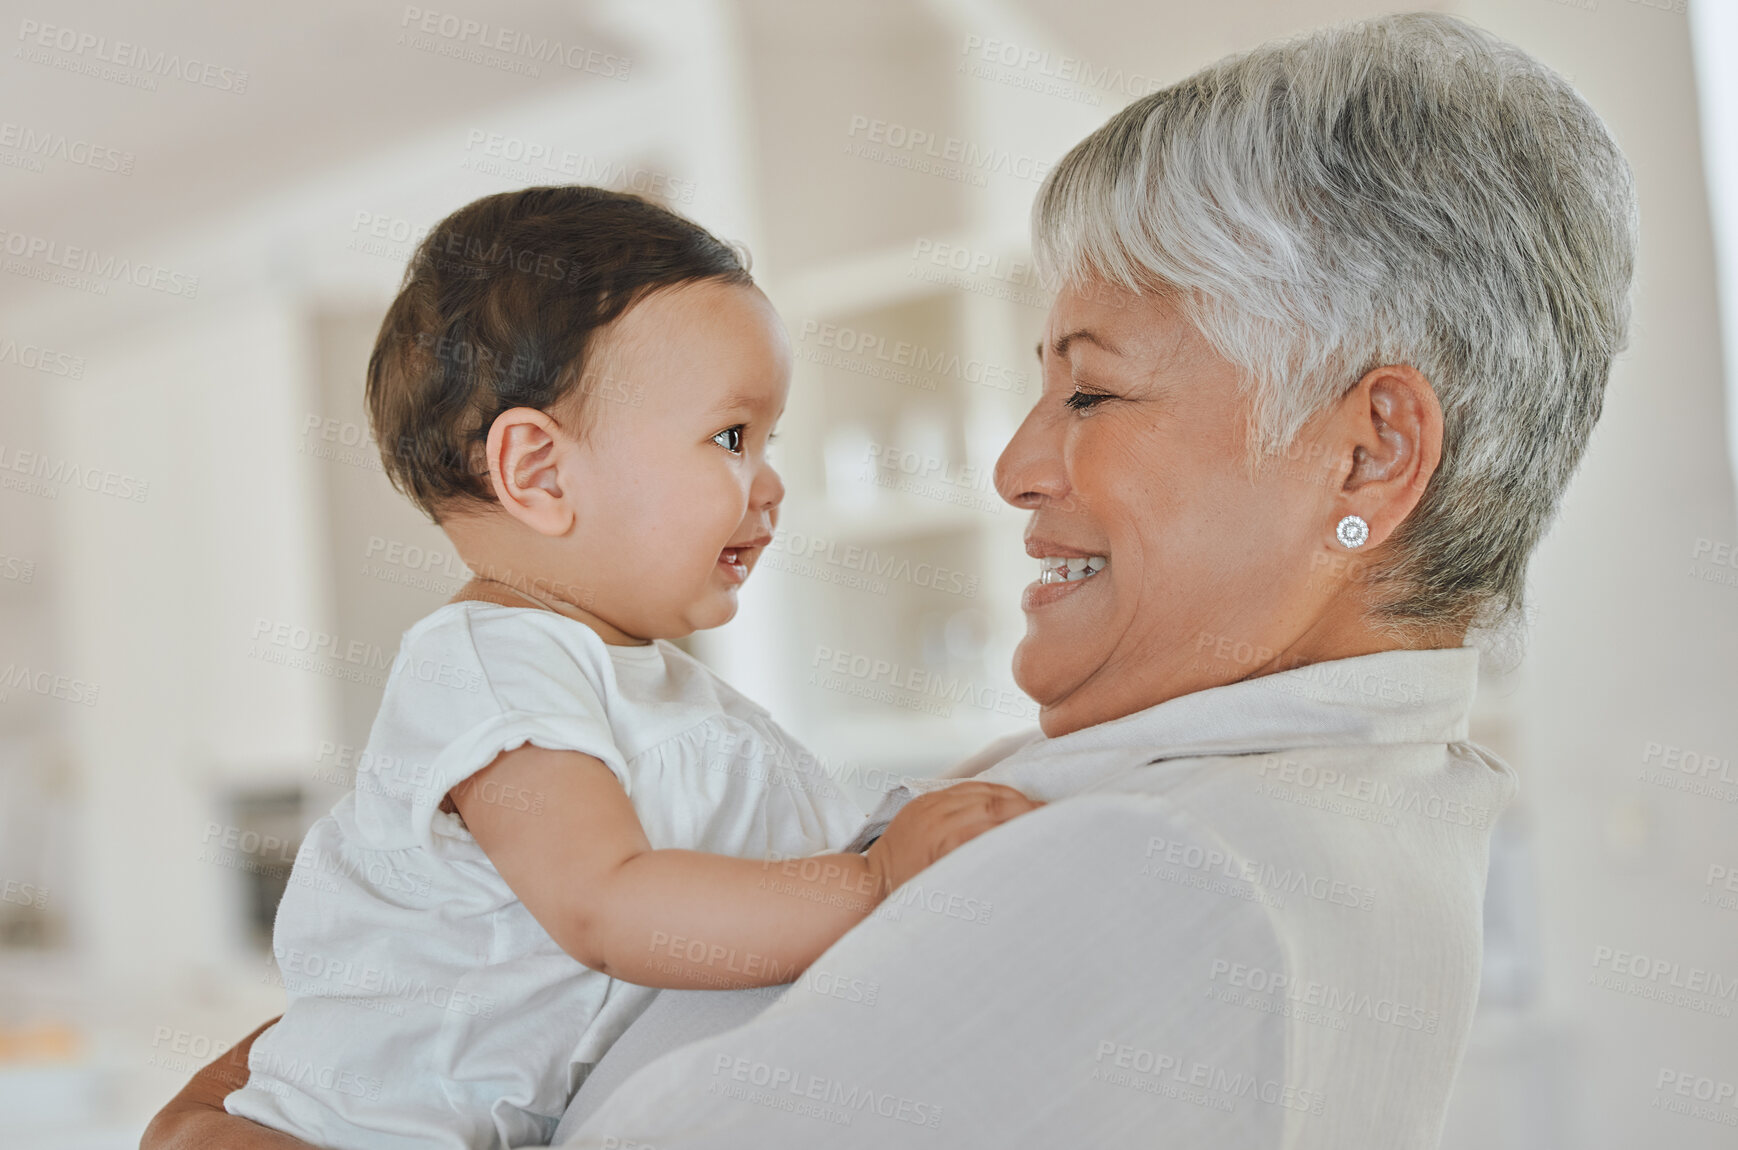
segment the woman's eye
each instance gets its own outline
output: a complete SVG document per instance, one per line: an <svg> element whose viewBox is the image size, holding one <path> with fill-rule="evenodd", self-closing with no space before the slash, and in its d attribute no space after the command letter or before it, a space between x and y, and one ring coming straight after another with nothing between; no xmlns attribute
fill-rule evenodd
<svg viewBox="0 0 1738 1150"><path fill-rule="evenodd" d="M1112 397L1106 394L1086 392L1077 389L1063 401L1065 406L1075 411L1085 411Z"/></svg>
<svg viewBox="0 0 1738 1150"><path fill-rule="evenodd" d="M718 432L713 438L713 442L717 443L733 454L740 454L742 449L743 425L736 425Z"/></svg>

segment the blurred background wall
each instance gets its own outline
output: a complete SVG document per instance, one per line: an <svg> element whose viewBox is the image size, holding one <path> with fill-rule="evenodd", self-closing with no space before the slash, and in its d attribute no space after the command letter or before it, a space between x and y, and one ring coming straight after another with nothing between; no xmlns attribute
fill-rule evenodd
<svg viewBox="0 0 1738 1150"><path fill-rule="evenodd" d="M537 183L592 182L651 194L752 250L756 274L789 323L798 366L778 459L790 490L779 540L746 590L739 619L691 646L793 728L867 804L897 773L937 771L1036 714L1006 673L1031 564L1019 549L1020 518L994 498L989 468L1038 387L1031 355L1047 297L1027 262L1026 211L1047 165L1120 106L1228 52L1328 21L1400 9L1359 0L884 0L674 0L415 5L327 0L287 6L7 2L0 79L0 1042L0 1142L39 1147L125 1147L190 1072L281 1006L266 933L300 833L349 787L399 634L466 579L444 538L387 488L361 411L361 376L376 327L417 238L442 215L482 194ZM1644 228L1632 347L1617 369L1590 453L1533 571L1534 619L1526 661L1488 666L1474 732L1520 771L1523 790L1494 844L1484 998L1444 1144L1455 1148L1733 1146L1738 1029L1738 540L1705 154L1732 165L1732 140L1703 132L1696 75L1738 47L1726 22L1672 0L1461 0L1439 4L1512 39L1570 77L1613 128L1637 171ZM897 669L858 679L828 669L841 651ZM1729 250L1738 225L1731 178L1714 206Z"/></svg>

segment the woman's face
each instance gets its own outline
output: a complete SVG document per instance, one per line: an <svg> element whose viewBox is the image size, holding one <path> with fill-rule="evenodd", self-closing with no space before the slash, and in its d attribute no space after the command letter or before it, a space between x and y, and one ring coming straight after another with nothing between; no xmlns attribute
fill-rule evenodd
<svg viewBox="0 0 1738 1150"><path fill-rule="evenodd" d="M996 481L1004 499L1033 513L1025 536L1028 554L1039 560L1022 602L1029 627L1014 656L1014 680L1040 704L1044 731L1052 737L1143 709L1172 697L1303 661L1334 626L1334 590L1345 582L1347 555L1332 535L1346 499L1339 486L1353 461L1348 447L1343 467L1320 419L1312 422L1279 462L1251 480L1244 465L1247 405L1236 386L1237 373L1165 298L1136 296L1101 284L1063 291L1052 308L1041 349L1043 392L997 463ZM1054 569L1070 557L1084 570L1064 578Z"/></svg>

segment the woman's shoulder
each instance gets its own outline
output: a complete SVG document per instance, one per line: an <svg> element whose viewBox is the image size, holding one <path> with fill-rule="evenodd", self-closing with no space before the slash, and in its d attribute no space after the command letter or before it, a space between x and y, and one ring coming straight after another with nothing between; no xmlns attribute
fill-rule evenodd
<svg viewBox="0 0 1738 1150"><path fill-rule="evenodd" d="M1445 961L1476 958L1491 831L1513 791L1512 773L1493 756L1489 762L1469 744L1389 744L1299 747L1276 752L1170 760L1136 769L1080 797L1145 807L1154 826L1143 861L1185 881L1212 882L1228 895L1264 906L1296 952L1331 955L1330 966L1351 961L1343 946L1405 947L1443 956Z"/></svg>

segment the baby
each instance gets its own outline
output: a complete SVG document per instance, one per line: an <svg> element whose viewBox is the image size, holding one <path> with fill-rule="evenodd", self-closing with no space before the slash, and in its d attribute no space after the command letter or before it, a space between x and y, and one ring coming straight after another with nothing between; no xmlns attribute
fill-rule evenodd
<svg viewBox="0 0 1738 1150"><path fill-rule="evenodd" d="M359 786L308 832L278 914L273 945L289 999L286 1014L253 1045L248 1085L228 1096L227 1110L328 1148L546 1145L578 1083L660 988L724 988L788 983L908 877L979 833L1038 805L1010 788L967 780L913 799L863 854L845 851L866 820L815 768L816 760L757 707L667 640L725 623L775 524L784 489L765 452L789 391L790 355L786 334L735 251L691 222L635 196L582 187L545 187L486 197L450 215L423 241L387 314L369 364L366 401L391 481L440 525L476 578L405 634L370 735Z"/></svg>

